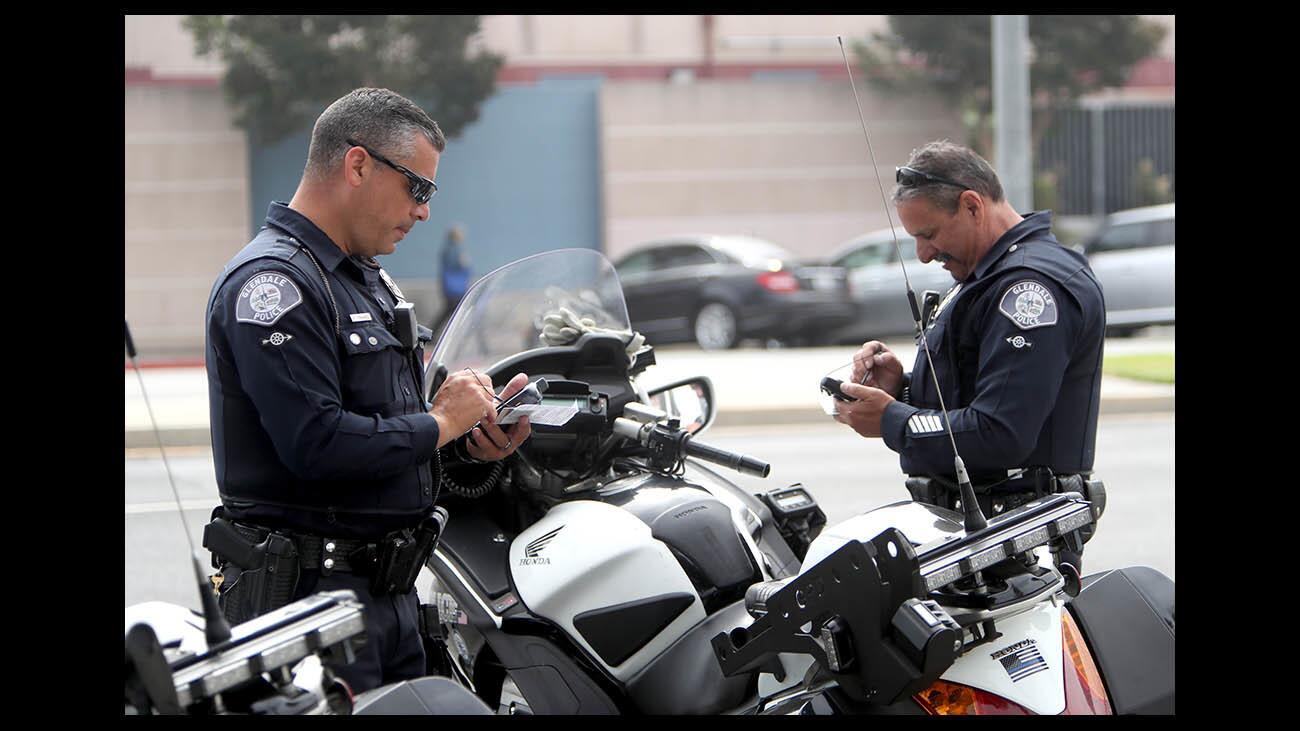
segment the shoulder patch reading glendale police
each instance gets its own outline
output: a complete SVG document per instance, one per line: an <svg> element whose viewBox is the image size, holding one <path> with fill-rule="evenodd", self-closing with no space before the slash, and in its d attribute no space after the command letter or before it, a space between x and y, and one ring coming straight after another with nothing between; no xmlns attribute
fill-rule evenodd
<svg viewBox="0 0 1300 731"><path fill-rule="evenodd" d="M241 286L236 307L236 321L270 327L287 312L302 303L302 295L296 284L282 273L273 271L263 271L254 274Z"/></svg>
<svg viewBox="0 0 1300 731"><path fill-rule="evenodd" d="M1026 330L1056 324L1058 317L1057 303L1049 290L1036 280L1024 280L1013 285L1004 293L999 302L999 311L1022 329Z"/></svg>

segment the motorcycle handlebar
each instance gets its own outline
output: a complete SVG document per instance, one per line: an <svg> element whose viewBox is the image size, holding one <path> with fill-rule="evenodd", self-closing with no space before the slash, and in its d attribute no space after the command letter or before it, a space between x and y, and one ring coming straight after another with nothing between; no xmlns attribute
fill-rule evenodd
<svg viewBox="0 0 1300 731"><path fill-rule="evenodd" d="M697 442L687 436L683 446L683 451L688 455L725 466L745 474L749 474L761 477L767 477L770 471L770 464L745 455L728 451Z"/></svg>
<svg viewBox="0 0 1300 731"><path fill-rule="evenodd" d="M766 478L770 471L770 464L745 455L732 452L694 441L690 435L680 431L673 433L662 427L640 423L624 417L619 417L614 420L613 431L618 435L646 446L651 446L652 441L661 447L673 450L679 449L685 455L712 462L744 473Z"/></svg>

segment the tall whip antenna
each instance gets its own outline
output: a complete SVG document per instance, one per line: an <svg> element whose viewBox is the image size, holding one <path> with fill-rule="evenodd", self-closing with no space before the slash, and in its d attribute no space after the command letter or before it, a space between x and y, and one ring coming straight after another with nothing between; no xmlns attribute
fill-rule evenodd
<svg viewBox="0 0 1300 731"><path fill-rule="evenodd" d="M128 356L139 381L151 424L157 440L169 481L185 533L196 578L198 582L201 602L205 619L205 636L208 647L211 648L230 639L231 631L228 623L218 605L210 583L205 580L200 560L188 526L185 522L183 509L158 428L145 388L143 378L136 360L136 350L130 332L128 323L124 320L125 344Z"/></svg>

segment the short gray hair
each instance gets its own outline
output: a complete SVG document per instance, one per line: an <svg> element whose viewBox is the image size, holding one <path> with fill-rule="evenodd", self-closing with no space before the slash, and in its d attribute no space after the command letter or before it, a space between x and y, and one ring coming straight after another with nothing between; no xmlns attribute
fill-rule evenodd
<svg viewBox="0 0 1300 731"><path fill-rule="evenodd" d="M322 179L338 167L349 147L348 138L364 144L382 155L392 158L408 157L414 154L416 134L423 134L440 154L445 148L445 137L435 121L415 103L391 90L378 88L359 88L333 102L318 118L313 128L304 176Z"/></svg>
<svg viewBox="0 0 1300 731"><path fill-rule="evenodd" d="M928 143L912 151L906 166L922 172L959 183L995 202L1003 200L1004 192L997 175L987 161L968 147L958 145L947 140L940 140ZM951 185L929 183L915 186L897 186L892 197L895 204L918 198L924 198L943 211L951 214L957 210L959 197L964 190Z"/></svg>

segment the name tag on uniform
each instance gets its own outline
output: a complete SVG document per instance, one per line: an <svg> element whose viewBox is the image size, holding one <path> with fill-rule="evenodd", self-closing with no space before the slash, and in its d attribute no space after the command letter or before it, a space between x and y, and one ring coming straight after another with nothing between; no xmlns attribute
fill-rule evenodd
<svg viewBox="0 0 1300 731"><path fill-rule="evenodd" d="M349 315L351 321L355 323L358 322L368 322L373 320L371 313L366 312L364 313L354 313Z"/></svg>

